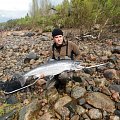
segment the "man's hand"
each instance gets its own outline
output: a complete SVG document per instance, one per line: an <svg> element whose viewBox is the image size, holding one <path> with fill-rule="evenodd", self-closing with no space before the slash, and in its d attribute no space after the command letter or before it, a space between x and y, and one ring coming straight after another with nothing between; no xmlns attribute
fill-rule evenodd
<svg viewBox="0 0 120 120"><path fill-rule="evenodd" d="M41 86L42 85L46 83L46 80L43 78L45 77L44 74L41 74L37 82L37 84Z"/></svg>

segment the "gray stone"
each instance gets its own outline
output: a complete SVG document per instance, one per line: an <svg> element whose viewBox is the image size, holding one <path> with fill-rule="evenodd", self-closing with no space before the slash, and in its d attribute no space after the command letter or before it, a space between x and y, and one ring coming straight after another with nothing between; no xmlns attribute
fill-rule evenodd
<svg viewBox="0 0 120 120"><path fill-rule="evenodd" d="M30 105L24 106L23 107L20 111L19 114L19 120L30 120L30 118L34 119L35 116L31 113L35 113L33 112L36 111L42 108L42 107L39 103L37 99L35 100L33 100L32 103L28 104Z"/></svg>
<svg viewBox="0 0 120 120"><path fill-rule="evenodd" d="M115 109L114 114L120 117L120 110L116 110Z"/></svg>
<svg viewBox="0 0 120 120"><path fill-rule="evenodd" d="M81 97L84 96L85 92L86 94L86 89L82 87L76 86L72 89L71 93L71 97L75 98L76 99Z"/></svg>
<svg viewBox="0 0 120 120"><path fill-rule="evenodd" d="M55 110L55 112L56 110L58 114L61 115L62 118L69 116L70 112L68 108L66 107L60 107Z"/></svg>
<svg viewBox="0 0 120 120"><path fill-rule="evenodd" d="M101 114L100 110L96 109L90 109L88 112L89 115L91 119L102 119L102 112Z"/></svg>
<svg viewBox="0 0 120 120"><path fill-rule="evenodd" d="M82 98L78 99L79 106L80 105L86 104L84 103L86 102L84 98Z"/></svg>
<svg viewBox="0 0 120 120"><path fill-rule="evenodd" d="M115 91L120 93L120 85L110 85L109 88L109 90L115 90Z"/></svg>

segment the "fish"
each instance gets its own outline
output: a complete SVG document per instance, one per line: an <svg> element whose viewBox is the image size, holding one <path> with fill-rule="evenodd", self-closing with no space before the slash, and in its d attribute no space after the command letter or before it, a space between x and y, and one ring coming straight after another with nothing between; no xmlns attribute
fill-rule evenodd
<svg viewBox="0 0 120 120"><path fill-rule="evenodd" d="M16 91L9 89L11 90L9 90L5 93L12 93L25 88L30 86L36 83L37 80L41 78L39 77L42 75L44 75L44 77L49 77L50 81L55 75L57 75L63 72L72 71L77 71L81 70L85 68L87 69L88 68L88 69L92 67L97 67L102 65L106 65L105 64L101 64L93 66L87 67L83 66L82 66L80 61L66 60L60 60L58 61L54 60L56 61L47 62L46 64L40 65L40 66L29 71L22 75L17 74L17 75L13 77L13 82L16 81L16 85L15 83L14 88L19 81L21 86L21 88L19 89L14 90ZM27 78L28 80L30 76L31 77L32 75L35 80L34 82L26 86L24 86L27 80ZM11 88L13 88L12 86ZM8 85L9 87L9 84Z"/></svg>

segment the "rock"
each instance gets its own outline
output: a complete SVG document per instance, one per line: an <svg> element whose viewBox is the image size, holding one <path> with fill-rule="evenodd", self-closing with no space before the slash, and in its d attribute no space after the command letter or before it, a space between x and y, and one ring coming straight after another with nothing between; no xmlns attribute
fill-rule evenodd
<svg viewBox="0 0 120 120"><path fill-rule="evenodd" d="M49 112L48 112L44 114L40 117L39 116L39 120L54 120L52 117L54 116Z"/></svg>
<svg viewBox="0 0 120 120"><path fill-rule="evenodd" d="M116 110L115 109L114 114L120 117L120 110Z"/></svg>
<svg viewBox="0 0 120 120"><path fill-rule="evenodd" d="M111 93L109 89L107 88L109 87L103 86L101 88L101 92L109 96L111 95Z"/></svg>
<svg viewBox="0 0 120 120"><path fill-rule="evenodd" d="M95 85L100 86L102 87L103 85L103 87L108 84L110 83L104 78L99 79L101 78L96 78L94 79Z"/></svg>
<svg viewBox="0 0 120 120"><path fill-rule="evenodd" d="M49 40L48 36L42 36L41 35L40 40L45 41L49 41Z"/></svg>
<svg viewBox="0 0 120 120"><path fill-rule="evenodd" d="M58 107L55 111L63 118L67 117L68 115L69 117L70 112L68 108L66 107Z"/></svg>
<svg viewBox="0 0 120 120"><path fill-rule="evenodd" d="M117 79L118 78L117 73L118 72L114 69L108 69L104 71L104 77L111 80L115 78Z"/></svg>
<svg viewBox="0 0 120 120"><path fill-rule="evenodd" d="M84 96L85 92L86 94L86 89L82 87L76 86L72 89L71 93L71 97L75 98L76 99L81 97Z"/></svg>
<svg viewBox="0 0 120 120"><path fill-rule="evenodd" d="M79 120L80 119L79 115L75 115L69 120Z"/></svg>
<svg viewBox="0 0 120 120"><path fill-rule="evenodd" d="M38 58L37 54L33 52L31 52L25 57L31 60L32 59L37 60Z"/></svg>
<svg viewBox="0 0 120 120"><path fill-rule="evenodd" d="M83 120L91 120L87 114L83 114L82 116Z"/></svg>
<svg viewBox="0 0 120 120"><path fill-rule="evenodd" d="M113 64L117 63L117 59L118 59L116 55L113 55L109 57L108 61L113 63ZM113 68L113 67L112 66L112 68Z"/></svg>
<svg viewBox="0 0 120 120"><path fill-rule="evenodd" d="M120 120L120 118L117 116L110 116L110 120Z"/></svg>
<svg viewBox="0 0 120 120"><path fill-rule="evenodd" d="M78 100L78 104L81 105L85 104L85 102L86 102L84 98L79 98Z"/></svg>
<svg viewBox="0 0 120 120"><path fill-rule="evenodd" d="M72 98L68 96L66 96L61 98L55 103L54 108L56 109L62 107L68 103L72 100Z"/></svg>
<svg viewBox="0 0 120 120"><path fill-rule="evenodd" d="M72 116L73 114L74 116L75 111L76 113L77 105L77 100L73 100L69 102L64 106L68 108Z"/></svg>
<svg viewBox="0 0 120 120"><path fill-rule="evenodd" d="M84 114L85 113L85 109L81 106L77 105L77 107L76 112L80 115Z"/></svg>
<svg viewBox="0 0 120 120"><path fill-rule="evenodd" d="M25 72L26 72L30 71L30 67L26 67L22 70Z"/></svg>
<svg viewBox="0 0 120 120"><path fill-rule="evenodd" d="M19 101L16 96L10 95L12 96L10 96L6 99L6 103L9 104L15 104L19 102Z"/></svg>
<svg viewBox="0 0 120 120"><path fill-rule="evenodd" d="M114 48L110 51L114 54L115 53L120 54L120 46L115 46L117 47L112 47Z"/></svg>
<svg viewBox="0 0 120 120"><path fill-rule="evenodd" d="M85 104L82 106L87 109L91 109L94 108L90 105L86 103L87 104Z"/></svg>
<svg viewBox="0 0 120 120"><path fill-rule="evenodd" d="M91 75L95 72L95 69L94 68L90 68L88 69L84 68L84 72Z"/></svg>
<svg viewBox="0 0 120 120"><path fill-rule="evenodd" d="M117 92L113 90L111 90L112 94L113 95L111 95L114 101L118 102L120 99L119 92Z"/></svg>
<svg viewBox="0 0 120 120"><path fill-rule="evenodd" d="M36 118L35 114L31 114L35 112L35 111L39 111L42 107L39 103L37 99L33 100L29 105L26 106L22 106L24 107L20 110L19 115L19 120L30 120L32 117L32 119Z"/></svg>
<svg viewBox="0 0 120 120"><path fill-rule="evenodd" d="M73 85L72 81L68 81L70 82L67 82L66 87L66 93L70 95L72 89L72 85Z"/></svg>
<svg viewBox="0 0 120 120"><path fill-rule="evenodd" d="M111 98L102 93L98 92L93 92L95 93L87 93L86 97L86 101L91 105L97 108L105 110L108 112L112 112L113 113L115 109L115 103L110 99Z"/></svg>
<svg viewBox="0 0 120 120"><path fill-rule="evenodd" d="M35 35L35 33L33 32L26 32L24 36L26 36L31 37Z"/></svg>
<svg viewBox="0 0 120 120"><path fill-rule="evenodd" d="M106 70L106 67L104 66L100 66L96 68L96 71L99 72L104 72L102 71Z"/></svg>
<svg viewBox="0 0 120 120"><path fill-rule="evenodd" d="M120 85L118 85L114 84L116 85L111 85L109 86L109 90L115 90L115 91L120 93Z"/></svg>
<svg viewBox="0 0 120 120"><path fill-rule="evenodd" d="M89 115L91 119L102 119L102 114L99 109L90 109L88 112Z"/></svg>
<svg viewBox="0 0 120 120"><path fill-rule="evenodd" d="M59 99L59 95L58 92L55 87L53 87L47 90L45 95L48 101L48 103L52 104L53 106L58 99ZM58 104L59 104L59 103L58 102Z"/></svg>

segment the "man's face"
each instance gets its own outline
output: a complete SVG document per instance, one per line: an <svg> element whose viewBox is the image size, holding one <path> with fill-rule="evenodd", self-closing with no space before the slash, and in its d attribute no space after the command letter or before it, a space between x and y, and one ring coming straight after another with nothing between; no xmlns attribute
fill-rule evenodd
<svg viewBox="0 0 120 120"><path fill-rule="evenodd" d="M60 46L63 42L63 35L58 35L54 37L53 38L53 39L57 46Z"/></svg>

